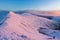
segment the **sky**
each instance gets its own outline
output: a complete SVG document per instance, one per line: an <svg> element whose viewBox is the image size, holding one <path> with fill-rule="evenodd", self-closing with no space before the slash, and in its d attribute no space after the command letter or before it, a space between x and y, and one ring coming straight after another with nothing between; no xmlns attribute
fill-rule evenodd
<svg viewBox="0 0 60 40"><path fill-rule="evenodd" d="M60 10L60 0L0 0L0 10Z"/></svg>

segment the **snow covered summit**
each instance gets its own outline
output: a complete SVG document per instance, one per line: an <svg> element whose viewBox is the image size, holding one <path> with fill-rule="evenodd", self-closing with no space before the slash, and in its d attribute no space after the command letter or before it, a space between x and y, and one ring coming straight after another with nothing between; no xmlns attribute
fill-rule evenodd
<svg viewBox="0 0 60 40"><path fill-rule="evenodd" d="M48 40L46 39L48 36L41 34L43 33L38 33L37 29L41 28L40 27L49 29L53 29L58 28L59 24L56 22L42 17L34 16L25 16L17 14L11 11L10 11L6 18L7 18L4 22L3 24L5 25L0 25L3 27L1 28L0 29L0 35L1 35L0 39L6 40L4 39L8 40L6 39L10 40L14 39L15 40L19 39L17 40L24 40L24 39L19 37L18 35L22 35L23 34L27 36L27 39L25 40Z"/></svg>

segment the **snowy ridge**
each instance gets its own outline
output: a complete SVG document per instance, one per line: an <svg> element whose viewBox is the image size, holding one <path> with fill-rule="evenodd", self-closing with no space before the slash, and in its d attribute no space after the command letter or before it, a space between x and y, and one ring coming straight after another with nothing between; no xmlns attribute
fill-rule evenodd
<svg viewBox="0 0 60 40"><path fill-rule="evenodd" d="M50 28L52 30L59 27L58 26L60 26L59 23L42 17L37 17L37 16L24 16L24 15L15 14L14 12L11 11L7 17L8 17L5 21L4 23L7 23L4 25L4 28L2 24L2 28L0 28L0 35L1 35L0 39L2 39L2 40L50 40L48 38L51 37L51 40L54 40L51 36L47 36L50 35L48 32L51 32L49 31ZM22 33L22 34L27 36L27 38L25 37L24 38L21 38ZM48 29L48 31L47 32L44 32L44 30ZM46 29L39 29L40 28L42 27L42 28L46 28ZM42 33L39 33L39 30L42 32ZM48 33L48 35L44 35ZM56 33L59 33L59 32L56 32ZM42 34L42 33L45 33L45 34ZM39 30L38 29L39 29ZM60 36L59 37L60 37Z"/></svg>
<svg viewBox="0 0 60 40"><path fill-rule="evenodd" d="M42 17L53 20L54 21L60 22L60 11L43 11L39 10L41 11L35 10L25 10L23 11L13 11L16 13L21 14L25 16L30 16L34 15L35 16Z"/></svg>

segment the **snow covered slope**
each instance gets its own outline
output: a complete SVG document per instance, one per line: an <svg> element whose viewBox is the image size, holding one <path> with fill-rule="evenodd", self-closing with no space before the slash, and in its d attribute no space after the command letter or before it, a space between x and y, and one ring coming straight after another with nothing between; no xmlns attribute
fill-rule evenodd
<svg viewBox="0 0 60 40"><path fill-rule="evenodd" d="M6 17L7 16L9 12L7 11L0 11L0 25L5 21Z"/></svg>
<svg viewBox="0 0 60 40"><path fill-rule="evenodd" d="M44 11L32 10L25 10L23 11L13 11L16 13L21 14L25 16L26 15L27 16L31 15L30 16L32 15L40 17L42 17L55 21L60 22L60 11L58 10L59 11L54 10L56 11Z"/></svg>
<svg viewBox="0 0 60 40"><path fill-rule="evenodd" d="M39 33L38 29L42 27L43 28L51 29L51 30L59 27L57 26L60 26L59 23L56 22L42 17L32 16L26 16L13 13L15 12L10 11L9 15L5 18L7 18L3 24L4 25L0 25L1 26L0 29L0 36L1 34L0 39L3 40L50 40L50 39L47 38L51 37L51 39L52 40L53 40L51 36L47 36L49 35L51 34L45 35L46 34L45 32L41 30L41 31L45 33L45 34ZM26 35L24 36L23 37L23 38L20 36L22 35ZM47 33L48 33L48 32L47 31Z"/></svg>

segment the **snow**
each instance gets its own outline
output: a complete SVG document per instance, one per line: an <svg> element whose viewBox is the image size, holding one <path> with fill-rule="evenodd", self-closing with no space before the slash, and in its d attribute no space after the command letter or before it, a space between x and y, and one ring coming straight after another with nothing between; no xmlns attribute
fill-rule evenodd
<svg viewBox="0 0 60 40"><path fill-rule="evenodd" d="M13 40L14 39L14 40L59 40L60 39L60 31L53 30L55 27L58 27L59 23L42 17L34 16L29 14L27 15L28 14L20 15L13 12L11 10L10 12L9 15L7 15L7 17L4 18L8 18L4 21L3 25L1 25L1 27L0 27L0 35L1 36L0 39L2 39L2 40ZM21 35L25 35L26 37L25 38L21 38ZM53 36L57 37L55 39L53 39ZM46 28L46 29L39 29L40 28L42 27L42 28ZM39 33L39 30L40 30L41 33ZM55 32L54 34L53 32ZM52 32L53 34L51 34ZM57 36L56 34L58 34ZM45 33L45 34L42 34ZM46 35L46 34L48 34ZM39 29L39 30L38 29Z"/></svg>
<svg viewBox="0 0 60 40"><path fill-rule="evenodd" d="M57 16L52 19L53 20L60 23L60 16Z"/></svg>
<svg viewBox="0 0 60 40"><path fill-rule="evenodd" d="M54 21L60 22L60 11L44 11L32 10L26 10L24 11L18 11L15 13L21 14L25 16L30 16L34 15L35 16L42 17L50 19Z"/></svg>

